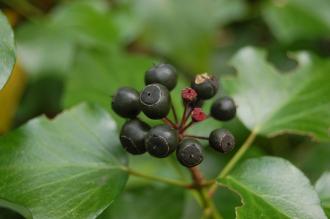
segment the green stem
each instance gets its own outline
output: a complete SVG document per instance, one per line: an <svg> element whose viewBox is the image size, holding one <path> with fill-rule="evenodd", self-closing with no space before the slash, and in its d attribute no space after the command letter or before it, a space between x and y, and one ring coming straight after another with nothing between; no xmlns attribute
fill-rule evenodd
<svg viewBox="0 0 330 219"><path fill-rule="evenodd" d="M212 199L208 196L206 191L203 189L201 189L199 193L200 196L203 201L204 205L204 211L202 217L203 218L209 218L211 217L213 219L223 219L223 217L219 212L216 207Z"/></svg>
<svg viewBox="0 0 330 219"><path fill-rule="evenodd" d="M149 175L147 175L143 173L133 170L127 167L123 166L122 169L130 174L130 175L146 179L148 180L161 182L167 184L174 186L181 187L181 188L190 189L191 187L191 185L186 183L182 181L170 179L163 178L155 176Z"/></svg>
<svg viewBox="0 0 330 219"><path fill-rule="evenodd" d="M194 186L202 203L204 210L204 214L202 215L206 217L204 218L209 218L210 215L213 219L221 219L223 218L218 211L213 202L212 198L210 198L207 194L207 193L203 187L205 180L201 172L197 166L195 167L189 168L190 171L192 176Z"/></svg>
<svg viewBox="0 0 330 219"><path fill-rule="evenodd" d="M256 128L254 128L246 140L241 147L226 165L223 169L218 175L217 178L222 178L226 177L229 173L236 165L243 156L251 146L256 137L258 133L259 129L257 126ZM210 188L208 192L209 197L212 197L216 191L218 187L218 186L217 182L210 187Z"/></svg>

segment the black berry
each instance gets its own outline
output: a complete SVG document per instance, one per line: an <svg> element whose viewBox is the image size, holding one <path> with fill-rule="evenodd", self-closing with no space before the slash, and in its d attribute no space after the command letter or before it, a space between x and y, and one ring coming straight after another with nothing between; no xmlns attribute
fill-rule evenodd
<svg viewBox="0 0 330 219"><path fill-rule="evenodd" d="M176 70L172 65L168 64L158 64L146 71L145 78L145 85L157 83L164 85L170 91L176 86L178 77L176 71Z"/></svg>
<svg viewBox="0 0 330 219"><path fill-rule="evenodd" d="M154 127L148 132L148 133L145 139L145 143L147 151L153 156L161 158L166 157L172 153L177 148L178 142L178 135L176 130L166 125L159 125Z"/></svg>
<svg viewBox="0 0 330 219"><path fill-rule="evenodd" d="M193 167L200 164L203 160L202 148L200 144L197 140L188 138L190 139L185 139L180 143L176 152L176 155L179 162L183 165L187 167Z"/></svg>
<svg viewBox="0 0 330 219"><path fill-rule="evenodd" d="M235 141L234 137L228 130L222 129L216 129L210 133L209 139L209 143L211 147L218 151L222 153L226 153L232 150L235 146Z"/></svg>
<svg viewBox="0 0 330 219"><path fill-rule="evenodd" d="M113 97L112 100L112 109L119 115L125 118L135 118L140 112L139 97L139 93L135 89L127 87L123 87L119 89L118 89L116 93Z"/></svg>
<svg viewBox="0 0 330 219"><path fill-rule="evenodd" d="M152 119L160 119L166 117L170 110L170 101L171 103L170 95L168 89L164 86L160 84L151 84L146 86L140 95L140 104L141 108L145 115Z"/></svg>
<svg viewBox="0 0 330 219"><path fill-rule="evenodd" d="M235 117L236 113L236 107L235 103L233 99L229 97L220 97L222 98L218 98L212 105L211 110L211 116L216 119L222 121L226 121L230 120Z"/></svg>
<svg viewBox="0 0 330 219"><path fill-rule="evenodd" d="M213 76L206 73L202 74L200 74L196 76L194 80L192 81L191 86L197 93L199 99L205 99L203 100L209 99L216 95L216 94L218 90L219 83L217 79Z"/></svg>
<svg viewBox="0 0 330 219"><path fill-rule="evenodd" d="M144 141L145 137L150 129L150 126L143 122L137 119L133 119L126 122L122 128L120 134L120 141L122 145L129 153L134 154L141 154L145 152L146 152L145 142Z"/></svg>

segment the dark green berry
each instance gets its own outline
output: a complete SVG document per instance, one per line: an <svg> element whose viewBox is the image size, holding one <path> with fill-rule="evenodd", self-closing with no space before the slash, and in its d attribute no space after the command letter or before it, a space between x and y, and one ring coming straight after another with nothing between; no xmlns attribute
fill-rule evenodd
<svg viewBox="0 0 330 219"><path fill-rule="evenodd" d="M133 119L126 122L122 128L120 134L120 141L122 145L129 153L134 154L141 154L145 152L146 152L145 141L144 143L145 137L150 129L149 125L137 119Z"/></svg>
<svg viewBox="0 0 330 219"><path fill-rule="evenodd" d="M160 119L166 117L170 110L170 101L171 103L170 95L168 89L164 86L160 84L151 84L146 86L140 95L140 104L141 108L145 115L152 119Z"/></svg>
<svg viewBox="0 0 330 219"><path fill-rule="evenodd" d="M127 118L135 118L140 112L141 111L139 103L139 92L132 88L127 87L123 87L118 89L115 95L113 96L111 105L114 112L115 112L122 117Z"/></svg>
<svg viewBox="0 0 330 219"><path fill-rule="evenodd" d="M147 85L157 83L164 85L169 91L173 90L177 83L178 76L177 75L176 70L172 65L168 64L158 64L146 71L145 76L145 84Z"/></svg>
<svg viewBox="0 0 330 219"><path fill-rule="evenodd" d="M169 156L172 152L176 150L178 143L178 135L176 130L166 125L160 125L153 127L148 133L145 139L145 143L147 151L153 156L160 158L163 158Z"/></svg>
<svg viewBox="0 0 330 219"><path fill-rule="evenodd" d="M222 153L226 153L232 150L235 146L235 141L234 137L228 130L222 129L216 129L210 133L209 139L209 143L212 148Z"/></svg>
<svg viewBox="0 0 330 219"><path fill-rule="evenodd" d="M193 167L200 164L203 160L202 148L200 144L197 140L189 138L190 139L185 139L180 143L176 152L176 155L179 162L183 165L187 167Z"/></svg>
<svg viewBox="0 0 330 219"><path fill-rule="evenodd" d="M192 81L191 86L197 93L199 99L203 99L204 100L209 99L215 96L218 90L219 84L218 80L213 76L206 73L202 74L200 74L196 76L194 80Z"/></svg>
<svg viewBox="0 0 330 219"><path fill-rule="evenodd" d="M216 119L222 121L226 121L230 120L234 118L236 114L236 107L235 103L233 99L229 97L220 97L222 98L218 98L212 105L211 110L211 116Z"/></svg>

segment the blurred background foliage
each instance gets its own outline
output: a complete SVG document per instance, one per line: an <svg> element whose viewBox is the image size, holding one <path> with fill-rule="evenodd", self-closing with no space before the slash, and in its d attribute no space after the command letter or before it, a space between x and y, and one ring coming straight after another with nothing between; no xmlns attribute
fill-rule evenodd
<svg viewBox="0 0 330 219"><path fill-rule="evenodd" d="M282 74L286 74L296 68L298 62L287 55L291 52L306 50L319 57L330 58L330 0L202 0L76 0L0 0L0 6L14 28L17 48L17 63L13 75L4 90L0 91L0 130L2 134L41 114L45 114L51 118L67 108L83 101L95 102L109 109L111 95L121 85L143 88L143 74L153 63L168 62L176 66L180 73L180 87L186 87L188 79L197 73L206 72L217 74L224 78L236 73L236 69L228 64L229 59L241 48L250 44L267 50L267 60L279 70ZM143 180L131 178L125 192L112 208L104 212L99 218L135 218L142 215L146 218L197 218L200 214L191 195ZM272 138L258 137L252 148L246 156L255 157L267 154L284 157L294 163L314 182L324 170L330 169L330 143L313 141L303 136L285 134ZM131 159L134 168L143 172L176 178L189 177L180 169L174 170L170 167L174 162L171 157L160 163L154 158L142 156ZM234 218L234 207L240 205L239 196L228 190L222 190L217 193L216 200L225 218ZM218 171L234 153L220 158L211 152L201 167L208 178L214 177ZM250 132L238 119L222 125L232 130L237 139L237 145L241 144ZM0 218L19 218L21 217L6 209L0 209ZM220 125L209 122L194 129L201 133ZM177 89L173 95L176 105L180 102ZM124 122L108 110L119 124ZM169 204L176 206L169 211L164 211ZM144 209L152 209L146 215ZM160 217L158 212L164 212Z"/></svg>

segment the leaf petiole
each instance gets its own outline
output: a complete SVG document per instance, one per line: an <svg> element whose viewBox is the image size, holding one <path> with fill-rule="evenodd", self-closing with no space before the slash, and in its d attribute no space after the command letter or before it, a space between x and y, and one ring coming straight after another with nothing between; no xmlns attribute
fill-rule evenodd
<svg viewBox="0 0 330 219"><path fill-rule="evenodd" d="M191 185L182 181L170 179L164 178L159 177L145 174L134 170L128 167L124 166L123 165L121 169L131 175L134 176L146 179L147 180L156 181L160 182L174 186L181 187L181 188L190 189L192 188Z"/></svg>

